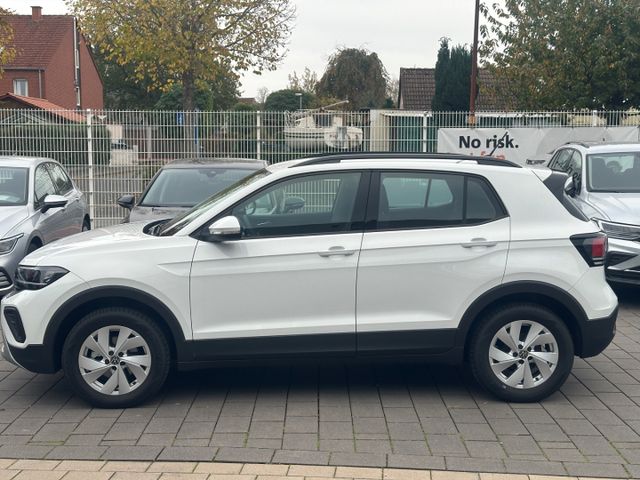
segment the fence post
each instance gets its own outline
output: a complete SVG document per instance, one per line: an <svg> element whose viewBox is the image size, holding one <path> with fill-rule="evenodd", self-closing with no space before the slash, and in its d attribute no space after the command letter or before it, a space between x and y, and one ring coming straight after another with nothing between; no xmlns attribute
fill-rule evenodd
<svg viewBox="0 0 640 480"><path fill-rule="evenodd" d="M92 222L95 221L94 189L94 173L93 169L94 165L93 154L92 122L93 115L91 109L87 109L87 157L88 163L89 201L90 218Z"/></svg>
<svg viewBox="0 0 640 480"><path fill-rule="evenodd" d="M423 126L422 130L423 142L423 146L422 150L424 153L428 152L428 128L427 124L428 112L425 111L423 114Z"/></svg>
<svg viewBox="0 0 640 480"><path fill-rule="evenodd" d="M256 155L258 160L262 159L261 158L261 111L257 111L256 114L256 128L257 126L256 139L257 144L256 147Z"/></svg>

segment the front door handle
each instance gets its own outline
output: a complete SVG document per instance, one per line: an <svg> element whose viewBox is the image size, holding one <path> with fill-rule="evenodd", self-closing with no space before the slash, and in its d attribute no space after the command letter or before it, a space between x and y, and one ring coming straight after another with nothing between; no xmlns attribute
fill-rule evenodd
<svg viewBox="0 0 640 480"><path fill-rule="evenodd" d="M354 254L357 250L348 250L341 246L332 246L328 250L316 252L322 257L339 256L349 256Z"/></svg>
<svg viewBox="0 0 640 480"><path fill-rule="evenodd" d="M489 241L485 238L473 238L470 242L461 243L462 248L484 247L491 247L496 246L498 242L494 241Z"/></svg>

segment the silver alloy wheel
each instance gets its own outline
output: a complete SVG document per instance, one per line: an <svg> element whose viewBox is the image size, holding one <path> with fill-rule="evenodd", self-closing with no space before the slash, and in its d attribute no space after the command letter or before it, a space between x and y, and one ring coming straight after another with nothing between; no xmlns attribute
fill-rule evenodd
<svg viewBox="0 0 640 480"><path fill-rule="evenodd" d="M558 345L555 338L546 327L534 321L528 320L518 320L503 326L493 337L489 350L489 361L492 371L501 382L511 387L519 389L526 389L536 387L548 380L556 369L559 357Z"/></svg>
<svg viewBox="0 0 640 480"><path fill-rule="evenodd" d="M106 395L119 395L126 394L134 390L144 383L149 374L151 366L151 356L149 346L142 336L133 330L123 326L113 325L100 328L87 337L81 346L78 358L78 365L82 377L92 389Z"/></svg>

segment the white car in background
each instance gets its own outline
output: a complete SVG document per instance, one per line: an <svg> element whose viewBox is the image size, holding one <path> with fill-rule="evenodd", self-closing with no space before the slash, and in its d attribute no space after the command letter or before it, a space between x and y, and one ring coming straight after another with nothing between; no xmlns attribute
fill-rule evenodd
<svg viewBox="0 0 640 480"><path fill-rule="evenodd" d="M14 156L0 156L0 297L13 288L14 274L17 266L24 256L53 241L86 230L91 228L87 203L83 194L72 181L62 165L51 159Z"/></svg>
<svg viewBox="0 0 640 480"><path fill-rule="evenodd" d="M570 373L575 355L586 357L597 355L613 340L618 300L605 280L603 268L607 239L594 223L561 204L565 175L527 169L502 160L441 154L358 153L326 156L280 163L260 170L171 221L140 222L103 228L46 246L26 257L17 270L16 291L1 302L5 358L34 372L54 372L62 368L73 391L96 406L117 408L139 404L160 390L172 366L182 368L284 357L291 358L399 356L460 363L466 359L479 383L499 398L518 402L536 401L558 390Z"/></svg>
<svg viewBox="0 0 640 480"><path fill-rule="evenodd" d="M609 237L609 251L606 263L606 275L610 282L640 285L640 143L593 143L573 142L562 146L556 150L548 165L550 169L566 173L573 178L574 187L571 195L577 207L589 218L593 219Z"/></svg>

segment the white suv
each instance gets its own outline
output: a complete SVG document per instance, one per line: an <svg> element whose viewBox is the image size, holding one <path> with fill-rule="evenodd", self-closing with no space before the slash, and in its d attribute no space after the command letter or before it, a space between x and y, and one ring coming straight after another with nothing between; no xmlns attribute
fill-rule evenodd
<svg viewBox="0 0 640 480"><path fill-rule="evenodd" d="M500 160L450 155L360 153L328 156L281 163L262 169L172 221L120 225L81 234L49 245L26 257L17 272L16 291L1 301L6 358L33 372L54 372L62 368L76 393L98 407L122 407L138 404L160 390L172 366L180 368L279 357L428 357L449 362L467 361L479 383L498 397L511 401L536 401L559 389L571 370L574 356L588 357L600 353L614 337L618 301L603 277L607 238L596 225L561 205L563 183L550 170L535 172Z"/></svg>

